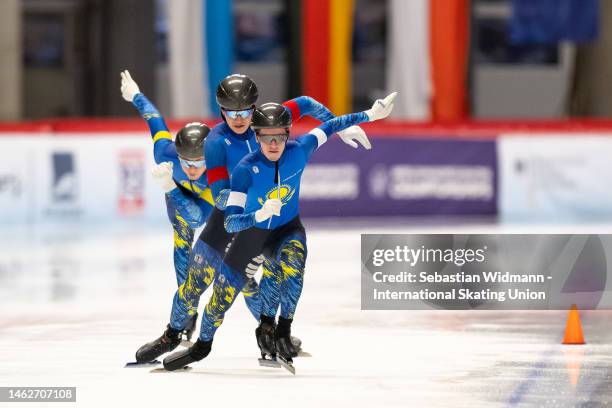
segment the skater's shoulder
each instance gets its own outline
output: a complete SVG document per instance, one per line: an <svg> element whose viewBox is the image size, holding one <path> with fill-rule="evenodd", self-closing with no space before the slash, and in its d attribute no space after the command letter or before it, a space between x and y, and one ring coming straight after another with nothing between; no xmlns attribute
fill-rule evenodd
<svg viewBox="0 0 612 408"><path fill-rule="evenodd" d="M293 164L297 164L298 162L302 164L306 158L304 150L305 148L303 140L299 139L299 140L294 139L287 141L285 149L284 156L288 157Z"/></svg>
<svg viewBox="0 0 612 408"><path fill-rule="evenodd" d="M229 128L225 122L221 122L214 126L209 133L206 139L207 143L210 142L222 141L222 139L228 135Z"/></svg>
<svg viewBox="0 0 612 408"><path fill-rule="evenodd" d="M290 140L289 139L286 143L285 150L288 152L290 152L300 148L300 144L294 139Z"/></svg>
<svg viewBox="0 0 612 408"><path fill-rule="evenodd" d="M258 152L253 152L244 156L240 161L236 167L240 167L245 169L249 169L251 165L255 165L260 161L259 157Z"/></svg>

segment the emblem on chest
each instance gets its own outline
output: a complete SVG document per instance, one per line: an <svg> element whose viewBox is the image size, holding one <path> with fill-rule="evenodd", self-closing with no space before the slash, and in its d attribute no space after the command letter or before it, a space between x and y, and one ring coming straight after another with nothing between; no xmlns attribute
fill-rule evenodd
<svg viewBox="0 0 612 408"><path fill-rule="evenodd" d="M265 198L258 198L258 202L262 205L266 200L271 199L280 199L284 205L289 202L295 193L295 189L287 184L283 184L279 186L281 187L275 186L266 193Z"/></svg>

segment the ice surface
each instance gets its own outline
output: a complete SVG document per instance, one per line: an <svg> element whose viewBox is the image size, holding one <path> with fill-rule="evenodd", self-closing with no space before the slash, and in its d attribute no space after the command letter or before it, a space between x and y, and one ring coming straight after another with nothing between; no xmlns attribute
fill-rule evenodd
<svg viewBox="0 0 612 408"><path fill-rule="evenodd" d="M367 232L560 232L612 232L610 226L589 226L501 227L489 224L427 225L335 222L307 222L309 251L304 289L293 330L313 357L296 359L297 376L292 376L284 370L260 367L254 333L255 323L240 298L231 309L214 342L212 354L187 372L158 373L149 368L123 369L140 345L160 335L168 320L175 283L171 252L171 230L166 225L150 225L14 227L0 233L0 386L76 386L78 407L139 406L234 406L343 407L378 406L447 407L547 406L562 407L608 405L612 399L611 312L581 312L587 346L560 346L567 312L419 311L360 311L360 233ZM50 406L76 406L69 403Z"/></svg>

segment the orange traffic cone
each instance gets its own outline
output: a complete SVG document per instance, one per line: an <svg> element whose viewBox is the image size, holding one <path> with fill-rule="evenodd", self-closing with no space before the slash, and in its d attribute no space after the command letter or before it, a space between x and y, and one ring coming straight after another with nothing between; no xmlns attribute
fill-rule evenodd
<svg viewBox="0 0 612 408"><path fill-rule="evenodd" d="M570 345L580 345L585 344L584 338L579 315L578 310L576 304L573 304L569 313L564 337L563 344Z"/></svg>

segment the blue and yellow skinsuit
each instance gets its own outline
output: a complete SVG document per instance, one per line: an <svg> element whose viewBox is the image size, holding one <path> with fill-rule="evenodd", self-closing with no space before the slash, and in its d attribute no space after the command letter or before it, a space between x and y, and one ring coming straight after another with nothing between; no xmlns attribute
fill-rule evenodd
<svg viewBox="0 0 612 408"><path fill-rule="evenodd" d="M299 218L299 194L301 175L312 153L326 141L329 135L354 125L368 121L367 115L362 112L336 118L326 122L309 133L287 143L279 162L271 162L260 151L249 154L238 164L232 173L230 192L225 213L225 225L228 232L237 233L224 257L214 283L213 294L204 311L199 339L203 341L211 341L217 328L221 325L225 313L233 303L235 297L262 262L264 257L271 257L282 266L284 292L280 317L292 319L302 290L305 262L307 253L304 229ZM255 211L259 210L265 201L271 198L280 198L283 204L280 216L274 216L260 223L255 222ZM173 309L171 328L182 331L189 318L185 314ZM265 313L275 316L280 298L268 298L268 294L263 293Z"/></svg>
<svg viewBox="0 0 612 408"><path fill-rule="evenodd" d="M233 235L225 230L224 223L225 198L221 193L229 188L229 175L244 156L259 150L255 133L251 128L241 134L234 133L226 123L221 123L214 127L206 139L205 152L207 168L208 182L219 207L214 209L204 230L195 244L188 271L188 275L185 285L181 286L174 296L171 319L174 326L182 326L188 318L196 313L201 295L213 281L216 272L221 265L224 255ZM310 97L301 96L284 103L295 121L307 115L324 122L335 117L328 109ZM277 287L281 284L282 269L278 263L267 261L263 265L262 290L278 291ZM260 289L254 279L249 278L243 288L242 292L252 314L258 320L261 313Z"/></svg>
<svg viewBox="0 0 612 408"><path fill-rule="evenodd" d="M214 201L205 174L197 180L190 180L181 168L175 145L163 118L155 107L142 93L137 93L132 102L148 125L154 144L154 159L157 164L168 161L173 163L173 178L178 187L166 195L166 204L168 216L174 231L174 265L178 287L186 281L188 267L194 235L194 230L203 225L214 206Z"/></svg>
<svg viewBox="0 0 612 408"><path fill-rule="evenodd" d="M184 326L187 320L197 312L200 296L214 280L216 272L221 266L224 254L233 237L232 233L226 231L224 225L224 202L228 195L223 196L222 191L229 191L229 175L244 157L259 150L255 134L250 128L242 134L237 134L225 123L221 123L212 129L206 140L205 147L208 181L215 199L220 205L213 210L205 228L194 246L185 284L180 287L174 297L171 318L172 327ZM262 310L260 290L267 290L277 294L283 272L279 263L272 260L266 260L263 266L263 275L260 289L251 275L241 289L248 307L258 321ZM311 116L323 122L335 117L327 108L309 97L301 96L285 103L295 121L306 115Z"/></svg>

